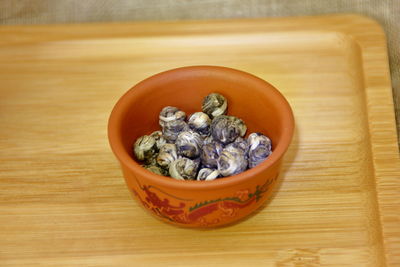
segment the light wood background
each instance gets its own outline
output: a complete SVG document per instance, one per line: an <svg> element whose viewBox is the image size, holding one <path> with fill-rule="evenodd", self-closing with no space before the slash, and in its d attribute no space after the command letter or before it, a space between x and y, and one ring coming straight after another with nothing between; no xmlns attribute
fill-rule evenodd
<svg viewBox="0 0 400 267"><path fill-rule="evenodd" d="M73 265L92 266L245 266L398 266L400 262L399 195L399 160L385 39L381 28L367 17L350 16L199 22L144 23L41 26L5 26L0 28L0 252L0 266L69 266ZM119 167L108 145L106 130L108 116L115 102L132 85L154 73L176 67L196 64L222 65L248 71L270 82L282 91L292 105L296 119L296 133L284 163L280 188L269 204L247 220L228 227L204 231L177 228L158 221L142 210L131 198L124 184Z"/></svg>
<svg viewBox="0 0 400 267"><path fill-rule="evenodd" d="M83 1L79 0L58 1L54 0L2 0L0 4L0 24L43 24L66 23L99 22L145 21L186 20L200 20L230 18L252 18L286 16L295 16L316 15L338 13L354 13L369 16L381 24L387 36L387 44L389 48L389 55L395 107L397 118L400 116L400 0L385 0L381 1L373 0L304 0L300 1L286 0L208 0L204 1L192 0L177 1L173 0L87 0ZM400 128L400 119L397 120L398 132Z"/></svg>

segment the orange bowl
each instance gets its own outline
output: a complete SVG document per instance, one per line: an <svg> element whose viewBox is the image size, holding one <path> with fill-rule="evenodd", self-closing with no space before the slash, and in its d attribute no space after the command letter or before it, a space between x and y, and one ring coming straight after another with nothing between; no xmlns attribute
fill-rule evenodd
<svg viewBox="0 0 400 267"><path fill-rule="evenodd" d="M294 120L291 107L281 93L267 82L248 73L224 67L210 66L190 66L166 71L155 75L137 84L122 96L115 106L109 118L108 131L110 145L121 166L127 186L133 195L143 207L165 222L187 227L214 227L232 223L245 217L261 206L270 196L277 182L282 159L289 146L294 130ZM175 106L189 114L200 111L203 98L214 91L225 96L228 102L228 114L242 118L248 127L247 133L260 132L268 136L272 140L273 152L265 161L253 168L236 175L211 181L183 181L157 175L141 167L132 154L132 145L138 137L160 129L158 122L158 116L161 109L166 106Z"/></svg>

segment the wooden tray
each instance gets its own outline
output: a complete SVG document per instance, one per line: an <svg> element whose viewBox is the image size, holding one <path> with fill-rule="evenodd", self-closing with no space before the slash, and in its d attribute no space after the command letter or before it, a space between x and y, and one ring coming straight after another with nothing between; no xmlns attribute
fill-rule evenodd
<svg viewBox="0 0 400 267"><path fill-rule="evenodd" d="M0 27L0 145L1 208L0 217L0 265L67 266L78 264L85 266L149 266L220 266L399 266L400 245L399 212L400 204L399 175L399 159L384 33L377 23L367 18L353 15L336 16L199 22L143 23ZM272 83L288 98L294 110L297 130L283 169L281 186L272 201L255 215L240 223L229 227L205 231L180 229L155 220L134 202L125 186L119 167L108 145L106 127L109 114L117 99L134 84L152 74L175 67L198 64L221 65L248 71Z"/></svg>

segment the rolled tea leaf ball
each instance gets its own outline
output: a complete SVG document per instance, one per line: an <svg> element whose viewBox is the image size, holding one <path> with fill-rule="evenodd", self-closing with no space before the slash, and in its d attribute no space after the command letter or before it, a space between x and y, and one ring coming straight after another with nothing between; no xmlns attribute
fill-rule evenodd
<svg viewBox="0 0 400 267"><path fill-rule="evenodd" d="M242 149L231 146L227 146L227 147L223 149L220 156L217 161L218 165L218 169L221 175L225 177L228 176L234 175L242 172L246 170L248 165L247 157L243 150Z"/></svg>
<svg viewBox="0 0 400 267"><path fill-rule="evenodd" d="M210 128L211 120L207 114L203 112L196 112L191 115L188 120L188 124L189 128L203 136L207 136L209 133Z"/></svg>
<svg viewBox="0 0 400 267"><path fill-rule="evenodd" d="M148 170L156 174L163 176L168 176L168 172L167 172L163 169L158 166L154 165L144 165L143 167Z"/></svg>
<svg viewBox="0 0 400 267"><path fill-rule="evenodd" d="M156 145L158 149L162 149L160 148L167 142L165 138L164 139L163 135L161 131L155 131L149 136L152 136L156 141Z"/></svg>
<svg viewBox="0 0 400 267"><path fill-rule="evenodd" d="M268 137L260 133L253 133L248 136L247 140L249 147L248 155L249 159L249 167L252 168L256 166L266 159L272 152L272 148L271 141Z"/></svg>
<svg viewBox="0 0 400 267"><path fill-rule="evenodd" d="M185 131L180 133L177 138L175 143L177 148L178 154L185 157L191 158L195 158L200 156L201 149L203 140L201 136L196 132L192 131L188 130L190 131Z"/></svg>
<svg viewBox="0 0 400 267"><path fill-rule="evenodd" d="M212 118L222 115L226 114L227 110L227 101L225 97L220 94L216 93L211 93L205 97L202 104L202 108L203 112L207 114Z"/></svg>
<svg viewBox="0 0 400 267"><path fill-rule="evenodd" d="M239 136L239 137L235 139L232 143L228 144L227 147L230 146L241 149L243 150L245 154L247 154L249 149L249 147L248 142L244 138Z"/></svg>
<svg viewBox="0 0 400 267"><path fill-rule="evenodd" d="M203 145L210 144L208 143L213 143L214 141L213 137L211 135L206 137L203 139Z"/></svg>
<svg viewBox="0 0 400 267"><path fill-rule="evenodd" d="M220 174L218 170L216 169L207 168L203 168L198 172L197 179L199 181L207 181L214 180L219 177Z"/></svg>
<svg viewBox="0 0 400 267"><path fill-rule="evenodd" d="M232 142L240 136L244 136L248 127L244 123L241 119L237 118L238 117L222 115L217 117L212 120L211 129L211 134L214 140L218 141L224 144L228 144Z"/></svg>
<svg viewBox="0 0 400 267"><path fill-rule="evenodd" d="M156 154L158 150L156 145L156 141L154 137L148 135L144 135L144 136L139 137L134 144L133 149L135 156L138 160L145 161L150 161L152 157Z"/></svg>
<svg viewBox="0 0 400 267"><path fill-rule="evenodd" d="M148 165L157 165L157 162L158 152L157 152L150 157L145 160L145 164Z"/></svg>
<svg viewBox="0 0 400 267"><path fill-rule="evenodd" d="M176 120L183 121L185 120L186 116L185 112L182 111L175 107L169 106L165 106L161 111L159 115L159 123L162 128L163 128L165 124Z"/></svg>
<svg viewBox="0 0 400 267"><path fill-rule="evenodd" d="M172 143L174 143L176 140L179 134L184 131L187 131L188 129L187 123L184 121L179 120L175 120L164 124L164 126L162 129L163 136L167 142Z"/></svg>
<svg viewBox="0 0 400 267"><path fill-rule="evenodd" d="M201 162L203 166L210 168L217 168L218 164L217 165L217 161L223 149L224 148L222 144L217 142L213 142L202 146L202 149L200 157L201 157Z"/></svg>
<svg viewBox="0 0 400 267"><path fill-rule="evenodd" d="M197 167L196 166L197 170L199 169L201 165L201 161L200 157L196 157L198 158L191 159L195 164Z"/></svg>
<svg viewBox="0 0 400 267"><path fill-rule="evenodd" d="M196 178L197 171L199 166L196 162L190 159L182 157L172 162L169 168L169 173L172 178L179 180L195 180Z"/></svg>
<svg viewBox="0 0 400 267"><path fill-rule="evenodd" d="M171 144L167 143L162 146L158 154L157 159L157 164L163 168L168 169L169 169L170 164L177 159L178 159L177 149L175 144Z"/></svg>
<svg viewBox="0 0 400 267"><path fill-rule="evenodd" d="M245 136L247 129L247 127L244 121L241 119L234 116L229 116L232 117L233 117L234 123L238 129L239 131L239 136L241 137Z"/></svg>

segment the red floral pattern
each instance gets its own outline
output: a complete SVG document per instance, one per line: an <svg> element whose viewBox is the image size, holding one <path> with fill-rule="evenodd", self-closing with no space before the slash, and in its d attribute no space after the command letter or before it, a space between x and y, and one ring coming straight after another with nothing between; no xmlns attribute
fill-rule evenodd
<svg viewBox="0 0 400 267"><path fill-rule="evenodd" d="M134 194L143 205L146 208L150 210L158 216L164 219L181 224L196 224L204 226L208 226L217 224L227 220L236 215L239 210L249 206L258 201L268 189L271 184L275 181L277 177L267 181L265 184L256 186L256 188L252 194L248 189L238 190L233 197L228 197L197 203L193 206L187 208L187 204L177 197L171 196L177 200L177 204L171 204L169 198L162 198L153 191L163 192L156 187L138 184L139 186L145 194L144 200L133 188L132 190ZM218 211L218 216L211 216L217 218L207 218L209 214L214 214Z"/></svg>

